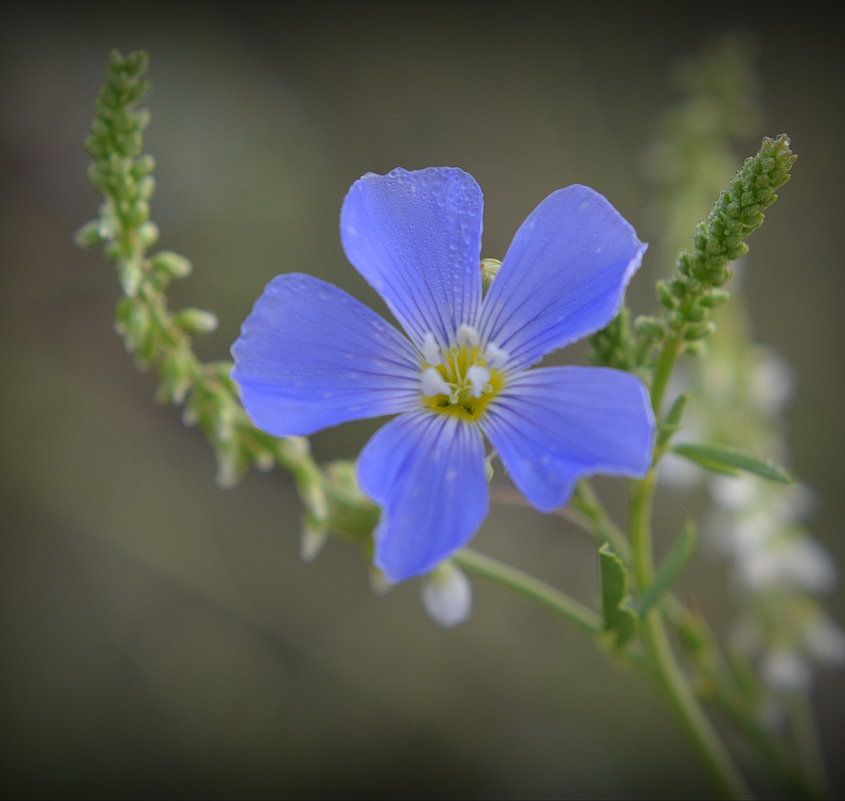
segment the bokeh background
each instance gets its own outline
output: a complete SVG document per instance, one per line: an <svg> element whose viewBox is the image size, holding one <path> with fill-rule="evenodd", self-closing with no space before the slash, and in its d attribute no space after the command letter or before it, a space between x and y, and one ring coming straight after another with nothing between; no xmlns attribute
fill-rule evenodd
<svg viewBox="0 0 845 801"><path fill-rule="evenodd" d="M641 677L615 669L598 649L549 614L478 580L471 622L447 632L428 620L413 581L380 598L371 591L362 554L338 542L307 566L298 559L300 508L286 474L252 474L234 491L215 487L212 451L172 408L155 405L153 376L137 372L111 327L118 283L98 252L75 249L71 234L96 213L98 199L86 181L85 137L110 48L149 50L153 85L147 147L158 162L153 214L162 231L161 245L190 256L196 273L172 288L172 303L210 308L220 316L220 330L196 343L206 358L223 358L265 282L280 271L310 271L383 308L344 259L338 236L339 207L347 187L363 172L455 164L475 174L486 195L484 256L501 256L520 222L549 191L577 181L604 192L658 253L662 228L651 212L656 189L644 155L663 111L675 100L672 66L718 33L741 29L754 43L764 117L736 157L754 152L761 136L788 132L800 157L793 179L753 240L746 289L758 339L777 348L793 365L799 383L788 416L794 470L817 494L812 531L844 565L842 294L842 59L835 27L807 6L785 14L760 8L691 10L682 4L646 10L638 4L423 2L259 5L29 4L5 12L0 38L2 255L0 279L2 566L2 792L26 797L647 798L710 796L710 787L660 699ZM475 542L477 548L534 571L588 602L596 593L594 549L558 520L518 508L497 508ZM818 674L813 696L837 787L843 791L843 673L827 670ZM730 620L732 599L724 565L704 552L684 576L685 587L718 622ZM370 422L320 433L312 442L320 460L353 456L378 424ZM631 287L634 310L649 311L654 277L667 267L652 258ZM660 508L677 518L696 509L696 498L667 491ZM841 588L826 601L834 619L845 624ZM574 347L565 358L581 362L586 350Z"/></svg>

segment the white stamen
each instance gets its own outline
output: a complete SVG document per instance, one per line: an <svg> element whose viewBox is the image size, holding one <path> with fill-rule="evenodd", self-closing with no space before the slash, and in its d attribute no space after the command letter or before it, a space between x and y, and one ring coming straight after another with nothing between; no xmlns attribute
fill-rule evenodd
<svg viewBox="0 0 845 801"><path fill-rule="evenodd" d="M427 332L424 337L422 347L422 353L426 363L433 365L437 365L441 363L440 350L438 345L432 332Z"/></svg>
<svg viewBox="0 0 845 801"><path fill-rule="evenodd" d="M508 353L500 348L492 342L487 344L484 352L484 356L489 366L495 368L500 367L506 362L509 357Z"/></svg>
<svg viewBox="0 0 845 801"><path fill-rule="evenodd" d="M473 327L466 324L461 324L458 329L456 335L456 341L458 345L474 347L478 345L480 341L480 336L477 330Z"/></svg>
<svg viewBox="0 0 845 801"><path fill-rule="evenodd" d="M421 376L422 394L425 396L448 395L451 393L451 389L438 370L433 367L427 367L422 372Z"/></svg>
<svg viewBox="0 0 845 801"><path fill-rule="evenodd" d="M490 381L490 373L488 369L477 365L472 365L467 372L467 378L471 386L471 393L474 398L479 398Z"/></svg>

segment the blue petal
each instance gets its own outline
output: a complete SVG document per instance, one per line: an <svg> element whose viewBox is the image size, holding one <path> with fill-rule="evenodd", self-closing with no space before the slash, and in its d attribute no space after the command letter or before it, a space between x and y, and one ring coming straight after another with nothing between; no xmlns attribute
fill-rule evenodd
<svg viewBox="0 0 845 801"><path fill-rule="evenodd" d="M480 329L483 341L491 341L510 355L507 365L510 369L522 369L538 361L547 353L603 328L619 310L626 285L640 264L647 245L639 241L633 228L603 196L584 186L574 185L555 192L543 201L520 227L506 255L499 272L486 296L481 314Z"/></svg>
<svg viewBox="0 0 845 801"><path fill-rule="evenodd" d="M375 313L338 288L305 274L286 274L271 280L243 325L240 336L231 349L236 364L232 376L239 387L246 411L258 427L277 436L304 435L350 420L396 413L419 407L420 390L419 355L410 342Z"/></svg>
<svg viewBox="0 0 845 801"><path fill-rule="evenodd" d="M484 431L492 443L516 486L534 506L543 511L550 511L566 503L578 478L597 473L643 477L651 463L654 421L647 391L641 381L631 374L605 368L555 367L535 369L513 377L488 410L483 422Z"/></svg>
<svg viewBox="0 0 845 801"><path fill-rule="evenodd" d="M397 168L385 176L369 173L354 183L344 201L341 217L342 242L349 260L380 294L410 337L420 346L427 332L432 332L443 348L450 343L459 325L463 323L474 325L481 297L480 250L483 205L481 191L473 177L457 168L429 168L412 172Z"/></svg>
<svg viewBox="0 0 845 801"><path fill-rule="evenodd" d="M376 544L375 562L394 583L429 572L469 540L480 526L488 512L488 484L485 473L483 440L478 428L455 418L426 412L404 414L390 422L378 431L363 449L358 460L358 477L362 491L382 507L382 518L375 532Z"/></svg>

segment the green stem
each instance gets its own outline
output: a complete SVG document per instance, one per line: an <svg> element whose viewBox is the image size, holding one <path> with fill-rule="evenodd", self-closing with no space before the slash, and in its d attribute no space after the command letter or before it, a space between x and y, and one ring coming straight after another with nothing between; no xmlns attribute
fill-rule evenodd
<svg viewBox="0 0 845 801"><path fill-rule="evenodd" d="M656 417L660 419L660 412L663 400L674 365L682 350L682 337L680 332L669 337L665 342L659 356L655 369L651 387L652 407Z"/></svg>
<svg viewBox="0 0 845 801"><path fill-rule="evenodd" d="M556 516L565 520L587 535L599 546L609 543L616 554L625 562L630 558L630 547L625 537L609 516L587 480L582 480L579 484L570 504L552 512ZM533 508L521 493L509 488L495 486L490 489L492 501L518 506L528 509Z"/></svg>
<svg viewBox="0 0 845 801"><path fill-rule="evenodd" d="M616 555L627 563L630 558L630 546L626 538L610 517L587 479L582 479L578 484L570 504L591 521L591 532L598 545L609 543Z"/></svg>
<svg viewBox="0 0 845 801"><path fill-rule="evenodd" d="M550 609L559 615L592 635L598 635L602 629L602 623L598 614L555 588L520 570L490 557L468 549L463 549L451 558L455 564L468 571L484 577L521 594Z"/></svg>
<svg viewBox="0 0 845 801"><path fill-rule="evenodd" d="M655 670L657 680L694 746L727 798L737 799L751 798L752 794L699 705L671 649L660 609L654 608L643 617L641 624L643 641ZM638 591L643 592L651 583L653 575L653 559L651 537L651 505L655 482L655 471L653 468L644 479L632 482L630 506L630 527L634 576Z"/></svg>

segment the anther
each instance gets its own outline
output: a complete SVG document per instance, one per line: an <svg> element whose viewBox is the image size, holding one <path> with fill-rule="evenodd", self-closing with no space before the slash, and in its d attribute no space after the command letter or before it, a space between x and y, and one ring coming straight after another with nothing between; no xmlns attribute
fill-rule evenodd
<svg viewBox="0 0 845 801"><path fill-rule="evenodd" d="M461 324L456 333L456 341L458 345L463 346L476 347L480 341L480 336L477 330L472 326L465 324Z"/></svg>
<svg viewBox="0 0 845 801"><path fill-rule="evenodd" d="M440 350L438 345L432 332L427 332L423 338L422 349L422 354L427 364L432 365L437 365L441 363Z"/></svg>
<svg viewBox="0 0 845 801"><path fill-rule="evenodd" d="M479 398L489 384L490 378L490 373L488 369L474 364L467 372L467 378L471 386L471 393L474 398Z"/></svg>
<svg viewBox="0 0 845 801"><path fill-rule="evenodd" d="M509 354L490 341L487 345L484 352L484 356L489 366L495 368L500 367L507 361Z"/></svg>
<svg viewBox="0 0 845 801"><path fill-rule="evenodd" d="M429 397L439 395L450 395L452 390L438 370L433 367L427 367L422 372L421 376L422 394Z"/></svg>

